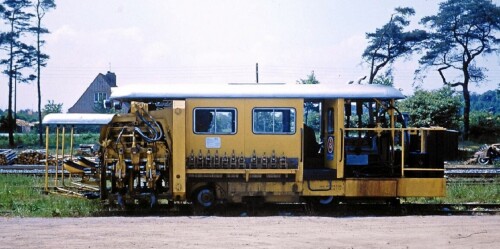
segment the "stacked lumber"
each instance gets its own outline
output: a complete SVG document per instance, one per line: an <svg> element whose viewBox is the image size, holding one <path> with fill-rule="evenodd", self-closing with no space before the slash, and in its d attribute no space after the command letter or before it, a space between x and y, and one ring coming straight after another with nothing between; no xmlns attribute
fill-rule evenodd
<svg viewBox="0 0 500 249"><path fill-rule="evenodd" d="M31 165L42 164L40 160L45 160L46 156L45 155L45 150L23 150L19 155L17 159L17 164L27 165Z"/></svg>
<svg viewBox="0 0 500 249"><path fill-rule="evenodd" d="M0 165L8 165L13 164L17 156L15 151L14 150L6 149L0 149Z"/></svg>

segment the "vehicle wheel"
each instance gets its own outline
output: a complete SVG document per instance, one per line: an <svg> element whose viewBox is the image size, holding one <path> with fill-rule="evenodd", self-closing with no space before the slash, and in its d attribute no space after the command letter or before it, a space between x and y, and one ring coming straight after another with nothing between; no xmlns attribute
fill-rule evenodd
<svg viewBox="0 0 500 249"><path fill-rule="evenodd" d="M213 207L215 203L215 195L214 191L210 188L202 188L197 192L195 202L196 200L196 204L202 207L207 208Z"/></svg>
<svg viewBox="0 0 500 249"><path fill-rule="evenodd" d="M483 158L479 157L478 159L478 163L482 165L486 165L489 164L489 160L490 162L489 158Z"/></svg>
<svg viewBox="0 0 500 249"><path fill-rule="evenodd" d="M328 196L324 197L320 197L318 201L320 203L318 204L327 205L331 204L334 198L333 196Z"/></svg>

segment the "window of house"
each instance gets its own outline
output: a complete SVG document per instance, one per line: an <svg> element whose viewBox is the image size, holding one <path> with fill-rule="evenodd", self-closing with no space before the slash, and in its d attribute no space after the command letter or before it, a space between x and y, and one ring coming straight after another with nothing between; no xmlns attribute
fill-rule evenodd
<svg viewBox="0 0 500 249"><path fill-rule="evenodd" d="M236 134L236 128L237 112L235 108L195 108L194 111L194 123L193 125L195 134Z"/></svg>
<svg viewBox="0 0 500 249"><path fill-rule="evenodd" d="M94 95L94 103L102 102L107 99L107 94L104 92L95 92Z"/></svg>
<svg viewBox="0 0 500 249"><path fill-rule="evenodd" d="M254 108L253 111L253 132L256 134L295 134L295 125L296 121L295 109L291 108Z"/></svg>

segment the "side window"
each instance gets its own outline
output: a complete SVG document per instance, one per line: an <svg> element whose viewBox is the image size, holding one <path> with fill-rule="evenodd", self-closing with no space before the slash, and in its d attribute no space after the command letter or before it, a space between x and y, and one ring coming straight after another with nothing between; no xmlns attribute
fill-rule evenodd
<svg viewBox="0 0 500 249"><path fill-rule="evenodd" d="M333 134L334 132L334 116L334 112L333 108L329 108L327 114L327 133L329 134Z"/></svg>
<svg viewBox="0 0 500 249"><path fill-rule="evenodd" d="M96 103L107 99L107 94L104 92L95 92L94 95L94 103Z"/></svg>
<svg viewBox="0 0 500 249"><path fill-rule="evenodd" d="M196 108L194 111L194 126L193 124L195 134L236 134L236 126L237 114L236 109L232 108Z"/></svg>
<svg viewBox="0 0 500 249"><path fill-rule="evenodd" d="M253 132L256 134L295 134L295 121L296 117L295 113L295 109L291 108L254 108L253 111Z"/></svg>

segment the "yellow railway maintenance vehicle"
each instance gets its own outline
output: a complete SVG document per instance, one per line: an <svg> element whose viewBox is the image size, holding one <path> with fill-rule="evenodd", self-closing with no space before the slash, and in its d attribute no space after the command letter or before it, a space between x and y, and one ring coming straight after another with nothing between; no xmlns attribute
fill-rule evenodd
<svg viewBox="0 0 500 249"><path fill-rule="evenodd" d="M266 84L186 85L126 86L113 89L109 102L116 108L123 106L129 109L127 114L117 114L98 120L101 125L99 175L101 197L123 204L145 199L153 204L162 199L172 203L190 202L200 207L210 208L219 203L267 202L276 203L294 203L308 201L327 203L333 199L370 199L393 200L403 197L433 197L446 195L442 153L444 128L407 128L404 116L395 108L395 100L404 98L401 92L389 86L375 85L351 85L347 86ZM311 108L315 109L317 124L314 128L304 124L304 118ZM46 124L54 123L49 116Z"/></svg>

